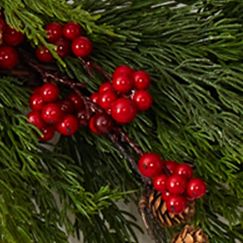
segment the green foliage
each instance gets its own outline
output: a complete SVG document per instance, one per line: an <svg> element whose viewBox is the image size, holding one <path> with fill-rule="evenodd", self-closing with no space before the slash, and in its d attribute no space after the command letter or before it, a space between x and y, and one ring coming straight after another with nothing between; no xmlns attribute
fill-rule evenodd
<svg viewBox="0 0 243 243"><path fill-rule="evenodd" d="M242 138L243 124L242 120L243 104L242 94L243 88L243 67L242 63L243 43L243 23L242 2L235 0L220 0L190 1L190 5L177 7L177 3L160 0L141 1L113 0L96 1L90 0L76 0L73 5L68 5L63 1L17 1L3 0L0 4L5 10L8 22L13 26L24 31L32 41L46 43L44 39L43 24L51 19L61 21L74 20L79 22L91 33L95 48L92 59L111 73L115 66L125 63L148 70L152 76L153 84L151 89L154 99L154 105L152 110L142 115L132 124L124 128L138 142L145 151L155 151L161 153L164 158L192 162L195 166L196 174L205 179L208 185L208 192L205 198L197 202L197 212L194 222L204 228L213 243L232 242L236 239L243 241L242 228L243 182L242 164L243 152ZM34 129L25 123L25 118L19 114L25 110L28 91L18 80L2 77L0 81L0 153L1 173L0 214L1 240L8 242L30 242L30 238L38 242L66 242L66 235L58 226L64 226L69 233L79 229L83 232L85 241L89 243L111 242L129 242L136 241L133 231L134 220L119 209L113 202L127 195L123 192L141 188L133 177L128 165L116 149L106 138L96 137L82 129L74 138L62 139L52 148L52 152L38 145ZM89 90L94 91L102 80L97 77L89 77L80 64L79 60L66 58L66 68L60 67L65 72L86 84ZM68 212L73 212L74 221L67 216ZM114 36L108 26L113 26Z"/></svg>

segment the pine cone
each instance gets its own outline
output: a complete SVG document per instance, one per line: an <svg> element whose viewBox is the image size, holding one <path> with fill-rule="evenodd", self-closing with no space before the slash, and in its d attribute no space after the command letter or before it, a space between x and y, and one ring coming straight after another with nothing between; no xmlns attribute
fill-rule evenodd
<svg viewBox="0 0 243 243"><path fill-rule="evenodd" d="M177 214L172 213L168 212L166 205L166 204L161 197L161 193L156 191L152 191L149 196L148 205L149 208L154 217L155 218L160 222L162 226L170 227L181 224L186 222L192 218L195 212L195 203L191 202L187 207L183 213Z"/></svg>
<svg viewBox="0 0 243 243"><path fill-rule="evenodd" d="M201 230L203 229L196 229L189 225L186 225L183 229L180 234L178 234L172 242L173 243L209 243L209 241L207 235Z"/></svg>

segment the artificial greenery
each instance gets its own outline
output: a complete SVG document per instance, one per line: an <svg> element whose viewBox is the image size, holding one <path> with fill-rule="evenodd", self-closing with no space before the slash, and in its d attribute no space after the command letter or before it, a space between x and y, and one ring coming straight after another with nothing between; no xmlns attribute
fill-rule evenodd
<svg viewBox="0 0 243 243"><path fill-rule="evenodd" d="M49 0L32 1L26 0L0 0L0 4L10 25L23 32L33 44L43 43L51 48L46 42L43 28L46 23L53 21L65 22L71 20L79 22L85 29L94 43L93 60L110 73L118 65L126 63L136 68L146 69L151 75L153 80L151 89L154 99L154 104L152 110L142 115L125 128L131 137L146 151L154 151L160 153L164 158L194 163L196 173L208 183L208 194L198 202L194 223L204 229L213 243L233 243L236 239L243 241L242 223L243 187L242 161L243 155L242 135L243 127L242 117L243 107L242 93L243 89L243 25L242 0L202 0L188 1L142 0L77 0L70 4L65 1ZM26 123L25 113L28 108L28 97L31 91L24 80L19 80L8 75L0 75L0 241L8 243L49 242L67 242L68 235L83 233L84 242L93 243L138 242L133 229L137 227L132 215L120 209L115 202L123 198L136 201L143 187L132 174L128 163L114 146L107 138L94 136L83 128L72 138L62 138L55 144L47 148L39 144L36 138L36 129ZM96 77L89 77L75 57L62 60L58 59L60 70L85 83L90 91L94 91L103 80ZM170 230L169 235L176 231Z"/></svg>

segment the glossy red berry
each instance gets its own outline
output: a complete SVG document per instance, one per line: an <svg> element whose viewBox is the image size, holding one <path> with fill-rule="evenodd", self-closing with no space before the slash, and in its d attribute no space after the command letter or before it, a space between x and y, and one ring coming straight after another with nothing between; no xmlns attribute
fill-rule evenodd
<svg viewBox="0 0 243 243"><path fill-rule="evenodd" d="M78 115L76 115L80 125L83 126L87 126L88 124L88 115L86 111L85 110L85 109L81 110L76 114Z"/></svg>
<svg viewBox="0 0 243 243"><path fill-rule="evenodd" d="M68 100L70 100L73 104L74 107L76 111L82 110L84 107L84 102L82 98L81 96L80 98L80 95L74 92L72 93L68 96Z"/></svg>
<svg viewBox="0 0 243 243"><path fill-rule="evenodd" d="M111 106L111 115L113 119L117 122L121 124L127 124L131 122L135 119L137 113L136 108L133 102L127 98L118 98Z"/></svg>
<svg viewBox="0 0 243 243"><path fill-rule="evenodd" d="M66 23L63 27L63 36L68 39L70 40L74 40L76 38L81 35L82 30L80 25L77 23L71 22Z"/></svg>
<svg viewBox="0 0 243 243"><path fill-rule="evenodd" d="M44 108L45 103L43 97L41 95L37 94L34 93L30 98L29 101L30 108L33 110L38 111L42 110L43 106Z"/></svg>
<svg viewBox="0 0 243 243"><path fill-rule="evenodd" d="M167 176L165 175L158 175L160 176L156 176L153 180L153 185L156 190L162 192L166 192L166 186Z"/></svg>
<svg viewBox="0 0 243 243"><path fill-rule="evenodd" d="M130 92L133 87L133 81L131 77L125 74L121 74L119 75L115 75L115 76L112 81L112 85L114 89L115 90L120 93L126 93Z"/></svg>
<svg viewBox="0 0 243 243"><path fill-rule="evenodd" d="M89 126L91 130L95 133L100 134L104 134L110 132L110 131L112 127L112 120L107 114L103 113L97 113L90 119Z"/></svg>
<svg viewBox="0 0 243 243"><path fill-rule="evenodd" d="M92 94L90 98L92 102L97 104L99 100L99 94L100 93L96 92Z"/></svg>
<svg viewBox="0 0 243 243"><path fill-rule="evenodd" d="M109 82L104 82L106 83L102 83L99 88L99 93L103 93L107 91L113 91L113 88L111 83Z"/></svg>
<svg viewBox="0 0 243 243"><path fill-rule="evenodd" d="M41 87L40 92L40 94L43 98L45 102L53 102L57 100L59 96L60 91L59 90L58 86L56 84L52 83L46 83Z"/></svg>
<svg viewBox="0 0 243 243"><path fill-rule="evenodd" d="M178 175L172 175L168 177L166 183L166 187L169 192L173 194L183 194L185 192L186 188L186 180L182 177Z"/></svg>
<svg viewBox="0 0 243 243"><path fill-rule="evenodd" d="M140 90L144 90L149 88L150 84L150 77L148 73L144 71L140 70L142 71L138 71L134 72L133 76L134 80L134 85L136 89Z"/></svg>
<svg viewBox="0 0 243 243"><path fill-rule="evenodd" d="M47 24L45 28L47 35L47 40L52 43L56 42L57 41L61 38L62 34L62 26L61 24L56 22L52 22L52 23Z"/></svg>
<svg viewBox="0 0 243 243"><path fill-rule="evenodd" d="M31 111L27 116L28 118L28 122L38 128L39 130L44 129L45 126L46 128L46 125L44 121L43 121L39 112L35 111Z"/></svg>
<svg viewBox="0 0 243 243"><path fill-rule="evenodd" d="M54 137L55 131L54 127L50 126L46 127L41 130L42 133L39 139L40 141L45 142L49 141L50 140Z"/></svg>
<svg viewBox="0 0 243 243"><path fill-rule="evenodd" d="M11 47L4 46L0 46L0 68L5 69L11 69L17 65L18 61L18 55L15 49Z"/></svg>
<svg viewBox="0 0 243 243"><path fill-rule="evenodd" d="M72 51L75 56L83 58L89 56L91 54L93 47L93 45L91 41L86 37L81 36L73 40L72 45Z"/></svg>
<svg viewBox="0 0 243 243"><path fill-rule="evenodd" d="M99 97L98 104L104 109L108 109L110 108L112 104L117 98L116 94L112 91L107 91L105 92L104 92L100 94L99 93Z"/></svg>
<svg viewBox="0 0 243 243"><path fill-rule="evenodd" d="M50 104L45 105L42 110L41 115L42 119L47 123L49 124L53 124L57 123L61 121L62 117L63 114L59 105L54 103L50 103Z"/></svg>
<svg viewBox="0 0 243 243"><path fill-rule="evenodd" d="M196 199L200 198L206 194L206 184L202 179L198 178L194 178L190 180L187 185L187 191L186 189L187 195L188 195L190 199Z"/></svg>
<svg viewBox="0 0 243 243"><path fill-rule="evenodd" d="M62 100L59 102L58 103L62 111L67 114L72 114L74 111L74 106L72 101L65 99L67 100Z"/></svg>
<svg viewBox="0 0 243 243"><path fill-rule="evenodd" d="M56 128L59 133L65 136L70 136L74 135L77 131L79 127L79 123L77 118L74 116L72 115L68 115L64 117L63 118L60 123L57 124Z"/></svg>
<svg viewBox="0 0 243 243"><path fill-rule="evenodd" d="M193 174L193 170L191 166L188 164L184 163L182 164L178 164L175 170L175 174L176 174L183 177L187 180L192 178Z"/></svg>
<svg viewBox="0 0 243 243"><path fill-rule="evenodd" d="M98 130L95 125L95 121L94 117L90 117L92 118L90 119L88 124L89 126L90 131L91 131L96 134L98 135L102 135L101 134Z"/></svg>
<svg viewBox="0 0 243 243"><path fill-rule="evenodd" d="M65 38L60 38L59 40L55 42L56 47L56 51L59 56L63 58L67 56L69 53L69 46L70 48L68 40L64 39Z"/></svg>
<svg viewBox="0 0 243 243"><path fill-rule="evenodd" d="M174 173L176 169L178 164L177 162L168 160L169 161L164 161L165 169L165 173L168 174L172 174Z"/></svg>
<svg viewBox="0 0 243 243"><path fill-rule="evenodd" d="M134 70L130 67L127 65L122 65L118 66L115 70L113 74L113 78L116 78L116 76L125 75L126 75L131 78L133 77Z"/></svg>
<svg viewBox="0 0 243 243"><path fill-rule="evenodd" d="M166 206L169 212L172 213L177 214L181 213L186 209L187 203L186 199L184 197L176 195L171 195L166 201Z"/></svg>
<svg viewBox="0 0 243 243"><path fill-rule="evenodd" d="M39 61L46 63L52 62L53 61L53 57L48 49L44 46L40 46L36 49L35 54L36 56Z"/></svg>
<svg viewBox="0 0 243 243"><path fill-rule="evenodd" d="M152 178L159 175L161 173L162 169L162 163L159 155L154 153L146 153L142 155L138 162L138 168L141 174L146 177L150 177Z"/></svg>
<svg viewBox="0 0 243 243"><path fill-rule="evenodd" d="M163 191L161 195L161 198L165 201L167 201L172 194L171 193L167 191Z"/></svg>
<svg viewBox="0 0 243 243"><path fill-rule="evenodd" d="M151 108L153 101L153 99L149 92L144 90L137 90L139 91L135 91L134 95L133 93L132 99L136 105L137 109L140 111L145 111L149 109L150 108Z"/></svg>
<svg viewBox="0 0 243 243"><path fill-rule="evenodd" d="M24 35L20 32L17 31L9 26L6 25L4 30L3 37L4 42L8 45L12 46L16 46L21 44L24 40Z"/></svg>

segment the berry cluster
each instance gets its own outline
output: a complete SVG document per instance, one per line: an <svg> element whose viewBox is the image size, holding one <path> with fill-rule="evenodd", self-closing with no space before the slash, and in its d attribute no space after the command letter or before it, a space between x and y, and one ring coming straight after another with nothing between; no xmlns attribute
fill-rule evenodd
<svg viewBox="0 0 243 243"><path fill-rule="evenodd" d="M84 103L82 99L79 95L74 92L70 94L67 98L63 99L59 99L60 91L56 84L50 83L46 83L36 89L30 98L29 103L30 107L32 111L28 115L28 121L39 129L42 133L40 140L44 142L48 141L52 139L56 131L65 136L72 136L79 128L79 122L78 115L80 111L83 111L84 107Z"/></svg>
<svg viewBox="0 0 243 243"><path fill-rule="evenodd" d="M99 88L98 92L92 94L91 99L94 103L96 103L110 114L115 121L120 124L128 124L134 120L138 112L147 111L152 105L152 97L148 91L150 84L150 78L149 74L142 70L138 71L133 70L130 66L123 65L116 68L112 76L112 81L104 82Z"/></svg>
<svg viewBox="0 0 243 243"><path fill-rule="evenodd" d="M69 55L71 50L76 57L83 58L89 56L92 51L93 47L92 42L88 38L83 35L84 31L78 23L70 22L63 25L56 22L48 23L45 28L48 42L54 44L56 47L56 51L59 56L63 58ZM53 57L48 49L44 46L39 46L36 50L36 56L39 61L46 63L53 62Z"/></svg>
<svg viewBox="0 0 243 243"><path fill-rule="evenodd" d="M16 49L16 47L23 43L24 39L24 35L21 33L12 28L6 23L2 14L0 16L0 67L2 69L11 69L15 67L17 65L18 61L18 53Z"/></svg>
<svg viewBox="0 0 243 243"><path fill-rule="evenodd" d="M188 202L202 197L206 192L206 184L202 179L198 178L193 178L193 172L192 168L189 164L183 163L178 163L174 161L162 161L159 155L154 153L144 153L141 157L138 163L138 167L141 174L152 179L154 188L162 194L162 199L166 202L166 206L169 212L177 214L183 212L186 208Z"/></svg>

